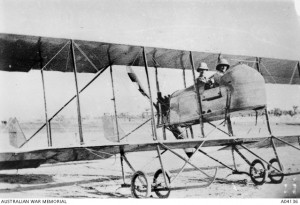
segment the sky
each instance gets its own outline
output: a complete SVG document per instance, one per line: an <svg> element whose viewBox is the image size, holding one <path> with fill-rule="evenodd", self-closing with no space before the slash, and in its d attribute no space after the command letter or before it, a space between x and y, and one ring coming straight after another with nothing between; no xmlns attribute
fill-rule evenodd
<svg viewBox="0 0 300 205"><path fill-rule="evenodd" d="M287 0L208 0L199 1L193 0L126 0L122 1L112 0L89 1L79 0L25 0L0 0L0 32L31 35L89 40L107 42L189 50L196 51L219 52L231 54L249 55L285 59L300 60L300 8L299 1ZM29 119L44 118L44 109L42 85L40 71L31 71L27 73L16 73L0 72L0 120L15 116L22 119ZM109 73L105 72L82 96L81 101L83 115L99 116L104 112L113 112L111 85ZM121 66L114 66L114 80L116 84L118 111L138 113L148 109L149 102L140 95L127 76L125 68ZM48 109L50 116L75 93L74 77L71 73L45 72ZM280 107L287 109L300 102L300 86L272 85L267 85L269 107ZM160 82L164 94L169 94L183 87L181 71L176 70L162 69L160 73ZM88 74L79 74L79 84L82 88L94 75ZM61 114L76 116L76 106L75 101ZM146 88L145 74L143 68L134 68L138 75ZM151 70L151 86L155 88L153 70ZM188 75L188 84L193 84L190 71Z"/></svg>

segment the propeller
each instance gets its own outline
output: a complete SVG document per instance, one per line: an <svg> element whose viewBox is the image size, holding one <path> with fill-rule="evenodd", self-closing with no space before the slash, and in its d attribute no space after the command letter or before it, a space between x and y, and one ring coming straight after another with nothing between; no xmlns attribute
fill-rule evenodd
<svg viewBox="0 0 300 205"><path fill-rule="evenodd" d="M132 68L130 66L126 66L127 73L132 82L137 84L139 92L144 96L148 98L148 99L150 98L148 94L144 89L137 76L134 72Z"/></svg>
<svg viewBox="0 0 300 205"><path fill-rule="evenodd" d="M149 94L146 92L137 76L134 72L132 68L130 67L132 66L126 66L127 73L132 82L135 83L138 87L138 89L141 94L149 99L150 99ZM153 104L156 109L158 108L156 103L153 103Z"/></svg>

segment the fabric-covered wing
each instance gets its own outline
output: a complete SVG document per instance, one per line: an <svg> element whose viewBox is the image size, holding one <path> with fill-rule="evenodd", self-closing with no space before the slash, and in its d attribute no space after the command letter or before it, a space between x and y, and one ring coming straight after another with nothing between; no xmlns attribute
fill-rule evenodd
<svg viewBox="0 0 300 205"><path fill-rule="evenodd" d="M131 152L152 151L156 150L156 147L161 143L157 142L149 142L147 143L134 144L120 143L116 143L109 145L96 146L59 148L52 148L28 151L6 152L0 153L0 170L10 169L33 168L37 167L41 164L48 163L52 163L87 160L106 159L114 155L119 154L121 145L125 152L126 153ZM270 145L270 137L264 137L262 138L241 138L219 139L205 140L201 139L193 140L179 140L164 142L162 143L171 149L195 148L202 143L202 147L225 146L242 144L250 148L261 148ZM292 144L299 143L300 136L282 136L278 138ZM286 145L282 143L276 143L277 147ZM165 149L162 146L161 149Z"/></svg>
<svg viewBox="0 0 300 205"><path fill-rule="evenodd" d="M72 61L70 49L70 40L66 39L43 37L8 34L0 34L0 70L5 71L12 71L27 72L33 69L40 69L44 67L44 70L52 71L71 72L73 71ZM77 72L90 73L94 73L110 65L143 66L142 46L126 45L88 41L74 40L74 48L77 67ZM259 70L264 77L267 83L290 84L300 84L300 68L298 61L264 58L260 58L260 63ZM191 65L189 55L189 51L160 48L145 47L145 50L147 54L148 66L153 67L185 69L191 69ZM217 64L220 54L216 53L197 52L193 52L193 56L195 67L199 66L200 62L206 62L213 71ZM237 65L239 63L245 63L252 67L256 67L256 57L231 55L222 54L222 57L228 59L231 66Z"/></svg>

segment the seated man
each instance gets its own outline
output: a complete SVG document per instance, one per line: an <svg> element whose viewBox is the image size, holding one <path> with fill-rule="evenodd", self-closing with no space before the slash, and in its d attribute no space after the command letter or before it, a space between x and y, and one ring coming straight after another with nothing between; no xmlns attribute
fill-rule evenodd
<svg viewBox="0 0 300 205"><path fill-rule="evenodd" d="M227 60L225 59L221 59L216 67L217 72L215 73L213 77L214 83L215 86L213 87L217 87L221 84L220 83L221 78L224 74L229 68L230 66Z"/></svg>
<svg viewBox="0 0 300 205"><path fill-rule="evenodd" d="M206 78L205 73L209 69L206 63L202 62L201 62L200 66L197 68L197 72L199 72L198 82L204 83L205 89L206 90L211 88L212 82L211 80Z"/></svg>
<svg viewBox="0 0 300 205"><path fill-rule="evenodd" d="M207 83L207 80L205 76L204 77L204 72L207 71L208 71L208 67L206 63L202 62L201 62L200 66L197 68L197 72L199 72L198 82L199 81L205 83Z"/></svg>

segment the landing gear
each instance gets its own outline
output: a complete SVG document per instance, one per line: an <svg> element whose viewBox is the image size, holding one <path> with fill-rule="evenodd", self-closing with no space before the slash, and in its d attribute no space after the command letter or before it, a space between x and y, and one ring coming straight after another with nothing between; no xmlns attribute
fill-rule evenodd
<svg viewBox="0 0 300 205"><path fill-rule="evenodd" d="M269 174L268 178L269 176L271 183L278 184L279 184L283 181L284 177L283 170L284 170L282 165L280 166L278 161L275 157L268 162L273 166L272 168L270 165L268 165L268 170ZM283 171L281 172L280 172L276 170L277 169ZM275 169L273 167L277 168ZM277 176L274 176L275 175Z"/></svg>
<svg viewBox="0 0 300 205"><path fill-rule="evenodd" d="M141 171L136 171L132 177L131 182L131 191L132 195L136 198L146 198L150 195L151 189L151 184L148 182L150 182L147 177L145 173Z"/></svg>
<svg viewBox="0 0 300 205"><path fill-rule="evenodd" d="M163 174L162 169L158 169L155 174L153 180L154 191L156 195L160 198L168 198L170 194L171 190L170 190L165 186L164 178ZM170 177L168 173L166 171L166 175L169 185L170 183Z"/></svg>
<svg viewBox="0 0 300 205"><path fill-rule="evenodd" d="M264 164L258 159L256 159L251 163L249 173L251 179L255 185L261 185L265 183L266 181L267 174L267 170L265 168Z"/></svg>

